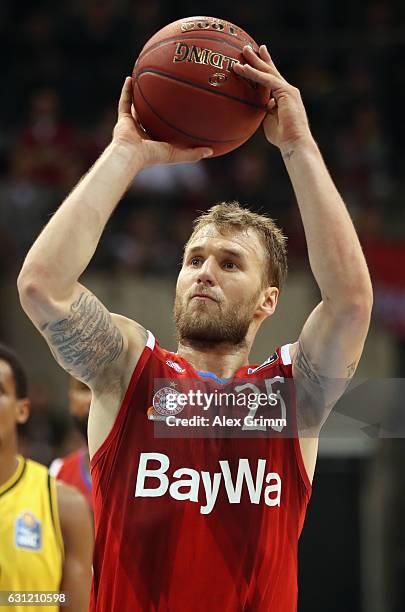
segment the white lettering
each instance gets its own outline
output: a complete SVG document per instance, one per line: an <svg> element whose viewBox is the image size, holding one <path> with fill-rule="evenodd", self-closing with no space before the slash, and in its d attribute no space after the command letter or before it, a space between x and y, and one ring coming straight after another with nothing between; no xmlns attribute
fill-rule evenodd
<svg viewBox="0 0 405 612"><path fill-rule="evenodd" d="M269 506L280 506L281 492L281 479L278 473L269 473L266 477L266 482L269 483L275 480L275 484L270 484L265 488L264 497L265 503ZM270 493L276 493L276 497L270 497Z"/></svg>
<svg viewBox="0 0 405 612"><path fill-rule="evenodd" d="M204 393L205 399L205 404L204 410L208 410L209 409L214 398L214 395L211 393Z"/></svg>
<svg viewBox="0 0 405 612"><path fill-rule="evenodd" d="M195 470L188 468L182 468L174 471L173 477L180 478L184 475L190 476L190 479L180 480L171 484L169 490L170 495L175 499L180 500L189 500L194 502L198 502L198 495L200 480L200 474ZM180 488L187 488L190 490L185 493L180 493Z"/></svg>
<svg viewBox="0 0 405 612"><path fill-rule="evenodd" d="M165 473L168 469L170 464L169 458L164 454L151 452L153 453L141 453L139 462L135 493L135 497L159 497L165 494L169 485L169 480ZM145 488L145 478L148 477L158 479L161 485L156 488ZM154 460L160 462L160 467L156 470L146 469L147 464L149 460Z"/></svg>
<svg viewBox="0 0 405 612"><path fill-rule="evenodd" d="M211 483L211 477L209 472L202 472L202 478L205 490L206 500L206 506L201 506L200 511L201 514L209 514L212 510L216 502L218 494L221 478L221 473L214 473L213 483Z"/></svg>
<svg viewBox="0 0 405 612"><path fill-rule="evenodd" d="M174 499L181 501L189 501L196 502L200 501L200 485L202 480L205 497L205 503L200 506L200 514L210 514L213 510L217 501L222 481L230 504L240 504L244 487L246 487L251 504L259 504L262 498L266 505L272 507L281 505L281 476L275 472L269 472L265 477L266 459L257 459L256 474L252 473L250 462L248 458L239 458L236 475L232 476L228 460L219 460L221 472L210 473L206 471L198 471L191 468L180 468L174 471L172 478L177 480L170 482L169 478L166 473L170 466L170 460L164 453L141 453L139 463L135 489L135 497L160 497L168 493ZM145 482L147 478L156 479L158 487L146 487ZM159 467L152 469L147 465L149 461L159 462ZM264 482L266 485L263 492Z"/></svg>
<svg viewBox="0 0 405 612"><path fill-rule="evenodd" d="M258 459L258 467L256 475L256 488L254 488L252 474L250 468L249 460L245 458L246 459L239 459L239 463L236 481L236 485L234 487L229 467L229 462L225 460L219 462L224 476L224 481L228 497L230 503L240 503L243 481L245 478L251 502L257 504L259 503L263 483L266 460L262 459Z"/></svg>

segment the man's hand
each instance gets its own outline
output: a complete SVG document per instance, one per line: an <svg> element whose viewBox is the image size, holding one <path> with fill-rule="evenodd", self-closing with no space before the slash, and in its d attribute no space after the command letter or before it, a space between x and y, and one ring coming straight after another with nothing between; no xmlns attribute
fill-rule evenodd
<svg viewBox="0 0 405 612"><path fill-rule="evenodd" d="M299 90L287 82L281 75L276 68L265 45L261 45L259 49L259 57L250 46L244 46L243 54L247 64L234 64L233 69L238 75L268 88L270 92L270 98L267 108L268 113L263 123L264 132L268 141L279 148L283 153L290 147L300 141L312 138L305 110Z"/></svg>
<svg viewBox="0 0 405 612"><path fill-rule="evenodd" d="M144 167L160 164L170 164L194 162L199 161L205 157L212 155L212 149L206 147L190 148L182 149L168 143L151 140L145 131L141 127L132 102L132 78L128 76L125 80L118 106L118 120L113 133L113 142L124 145L127 148L134 150L140 156L142 165Z"/></svg>

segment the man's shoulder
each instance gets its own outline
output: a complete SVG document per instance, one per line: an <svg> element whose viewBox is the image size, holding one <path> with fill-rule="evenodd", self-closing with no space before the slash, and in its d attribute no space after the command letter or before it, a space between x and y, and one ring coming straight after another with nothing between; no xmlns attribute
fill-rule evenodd
<svg viewBox="0 0 405 612"><path fill-rule="evenodd" d="M250 375L272 368L283 367L287 367L291 366L294 353L295 349L295 344L288 343L277 347L274 352L267 356L265 360L256 364L250 365L247 369L247 374Z"/></svg>
<svg viewBox="0 0 405 612"><path fill-rule="evenodd" d="M145 348L151 342L150 335L154 339L153 335L141 325L135 321L122 315L111 313L112 320L125 339L125 350L119 359L106 368L102 375L92 386L93 396L101 397L107 394L109 396L113 391L114 396L119 395L128 385L135 367L141 356Z"/></svg>

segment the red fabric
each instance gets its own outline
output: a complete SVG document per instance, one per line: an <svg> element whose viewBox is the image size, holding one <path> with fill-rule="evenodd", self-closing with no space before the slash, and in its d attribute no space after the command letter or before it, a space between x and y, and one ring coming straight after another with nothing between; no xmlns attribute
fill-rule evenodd
<svg viewBox="0 0 405 612"><path fill-rule="evenodd" d="M153 421L149 419L156 379L166 378L180 385L182 379L200 377L192 366L177 355L167 352L156 344L153 350L145 348L135 369L127 392L112 430L91 461L94 502L96 539L93 566L94 570L90 612L198 611L225 612L269 610L280 612L294 612L297 608L297 547L311 490L302 459L297 437L221 438L155 438ZM201 474L197 500L174 499L169 490L160 496L135 496L142 453L160 453L171 461L166 473L172 484L178 477L172 473L179 468L192 468ZM228 462L234 484L240 461L248 461L255 484L260 459L266 463L261 498L253 504L244 481L239 502L231 504L222 474L215 506L205 515L199 509L207 503L203 485L204 473L209 473L213 484L213 475L221 471L219 461ZM291 378L291 365L283 365L278 349L275 361L251 376L258 381L278 376ZM264 504L266 474L278 473L281 479L280 505ZM233 380L249 377L246 365L238 371ZM146 487L157 487L157 478L146 477ZM166 360L176 363L184 372L177 372ZM156 461L147 468L158 469Z"/></svg>
<svg viewBox="0 0 405 612"><path fill-rule="evenodd" d="M57 479L75 487L83 494L88 502L91 509L93 510L93 500L91 492L91 487L89 481L90 476L86 470L85 453L89 452L84 448L73 452L61 459L62 464L56 476Z"/></svg>

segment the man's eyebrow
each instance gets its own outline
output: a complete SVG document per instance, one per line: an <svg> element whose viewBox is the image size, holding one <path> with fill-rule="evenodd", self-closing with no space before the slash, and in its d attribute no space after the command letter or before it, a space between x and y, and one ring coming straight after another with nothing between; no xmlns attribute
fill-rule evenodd
<svg viewBox="0 0 405 612"><path fill-rule="evenodd" d="M225 248L220 248L219 250L220 252L238 259L243 259L245 254L241 251L237 249ZM203 251L204 249L203 245L197 245L188 249L187 248L186 255L189 256L195 254L195 253Z"/></svg>

